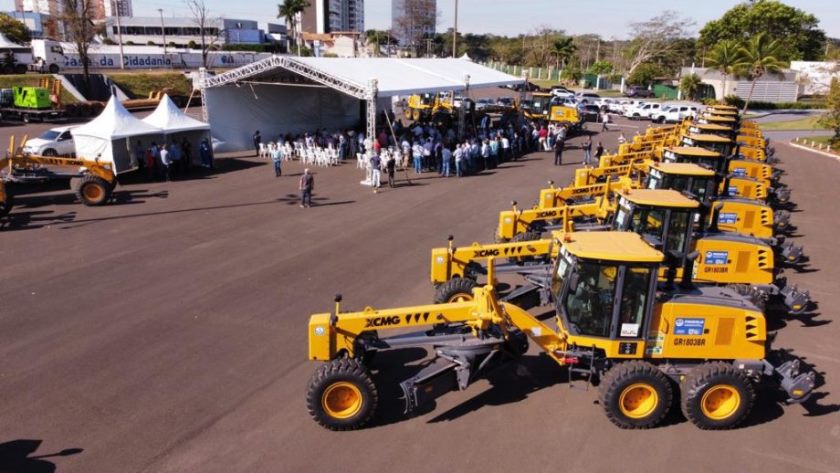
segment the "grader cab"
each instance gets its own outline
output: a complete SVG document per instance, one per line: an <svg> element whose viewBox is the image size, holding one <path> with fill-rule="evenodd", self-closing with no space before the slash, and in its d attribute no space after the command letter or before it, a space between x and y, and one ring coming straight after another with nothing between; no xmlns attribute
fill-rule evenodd
<svg viewBox="0 0 840 473"><path fill-rule="evenodd" d="M308 410L315 421L330 430L349 430L363 427L373 419L380 397L367 363L376 352L395 348L426 347L434 353L432 361L416 375L400 382L407 414L421 405L452 390L466 390L470 384L505 361L515 360L527 353L527 338L560 366L566 366L570 381L574 374L599 384L599 401L610 421L622 428L649 428L657 426L669 412L676 397L686 418L703 430L735 428L749 416L760 381L771 381L785 392L790 403L806 400L815 386L815 373L802 371L798 358L781 359L781 353L770 351L763 312L746 298L726 288L659 285L657 275L665 257L636 235L628 232L564 233L556 243L562 247L552 269L551 288L555 301L555 322L549 325L516 306L498 300L493 284L475 288L472 300L433 305L377 310L369 307L359 312L341 312L337 296L335 312L311 315L308 330L310 359L323 362L312 375L306 394ZM398 335L386 336L392 329L411 329ZM387 352L376 357L382 364Z"/></svg>

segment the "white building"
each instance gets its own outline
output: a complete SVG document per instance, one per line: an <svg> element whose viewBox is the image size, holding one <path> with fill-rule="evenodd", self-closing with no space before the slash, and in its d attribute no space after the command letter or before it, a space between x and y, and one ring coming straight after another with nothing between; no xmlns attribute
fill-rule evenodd
<svg viewBox="0 0 840 473"><path fill-rule="evenodd" d="M336 32L364 32L364 0L310 0L310 5L300 14L298 19L301 32L321 34Z"/></svg>
<svg viewBox="0 0 840 473"><path fill-rule="evenodd" d="M795 102L802 93L798 71L785 70L780 74L766 74L756 81L754 89L750 80L742 77L729 76L725 78L719 71L711 68L698 68L684 67L681 72L681 77L695 73L700 77L702 83L714 88L715 98L721 100L727 96L734 95L744 99L749 96L751 87L753 89L751 100L755 102Z"/></svg>
<svg viewBox="0 0 840 473"><path fill-rule="evenodd" d="M123 44L130 43L138 45L145 45L149 43L163 44L165 35L166 44L173 43L180 45L186 45L192 42L200 45L201 39L201 31L194 18L152 17L120 17ZM264 36L263 31L259 29L256 21L231 19L209 19L205 27L205 42L218 45L231 44L260 44L264 42ZM116 18L112 17L105 19L105 36L116 43L119 39L119 31Z"/></svg>
<svg viewBox="0 0 840 473"><path fill-rule="evenodd" d="M420 39L434 35L436 31L437 17L437 4L436 0L392 0L392 7L391 11L392 17L391 29L394 35L399 41L401 46L406 46Z"/></svg>

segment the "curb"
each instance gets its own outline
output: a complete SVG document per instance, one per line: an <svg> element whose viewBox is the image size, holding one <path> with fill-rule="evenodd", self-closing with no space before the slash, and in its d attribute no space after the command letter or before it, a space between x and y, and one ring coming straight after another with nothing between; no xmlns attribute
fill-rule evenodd
<svg viewBox="0 0 840 473"><path fill-rule="evenodd" d="M840 161L840 155L823 151L817 150L808 146L803 145L795 143L791 140L788 144L793 147L812 152L821 155L833 158L836 160Z"/></svg>

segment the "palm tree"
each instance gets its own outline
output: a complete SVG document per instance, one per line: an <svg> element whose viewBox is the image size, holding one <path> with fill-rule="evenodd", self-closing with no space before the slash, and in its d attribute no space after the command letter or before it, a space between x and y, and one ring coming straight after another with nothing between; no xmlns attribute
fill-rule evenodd
<svg viewBox="0 0 840 473"><path fill-rule="evenodd" d="M290 36L292 40L297 46L297 55L300 56L300 46L297 40L297 14L303 12L303 10L309 7L310 3L306 0L283 0L283 4L278 4L278 13L277 18L284 17L289 25Z"/></svg>
<svg viewBox="0 0 840 473"><path fill-rule="evenodd" d="M723 77L722 94L725 98L726 92L727 77L735 73L735 66L740 60L740 46L735 40L723 40L715 44L704 59L707 64L712 68L720 72Z"/></svg>
<svg viewBox="0 0 840 473"><path fill-rule="evenodd" d="M700 86L702 82L700 77L696 74L690 74L683 77L680 83L680 90L682 91L683 95L693 100L696 96Z"/></svg>
<svg viewBox="0 0 840 473"><path fill-rule="evenodd" d="M778 58L782 55L781 46L777 40L772 40L763 33L759 33L754 36L739 50L741 57L735 66L735 70L751 79L751 85L749 93L744 105L742 113L746 112L753 93L756 82L759 78L768 73L775 74L779 74L786 63Z"/></svg>
<svg viewBox="0 0 840 473"><path fill-rule="evenodd" d="M573 56L576 50L576 45L572 42L575 40L571 37L558 37L553 41L550 53L557 59L557 69L560 69L561 63L564 68L569 59Z"/></svg>

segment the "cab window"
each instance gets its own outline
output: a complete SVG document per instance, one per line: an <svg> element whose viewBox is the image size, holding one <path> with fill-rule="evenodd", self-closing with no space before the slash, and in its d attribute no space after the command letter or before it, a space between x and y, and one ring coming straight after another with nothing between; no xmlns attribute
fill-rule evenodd
<svg viewBox="0 0 840 473"><path fill-rule="evenodd" d="M587 262L580 262L578 268L578 277L576 287L571 288L565 302L564 308L572 329L579 334L600 337L609 337L610 333L615 293L615 284L618 267Z"/></svg>
<svg viewBox="0 0 840 473"><path fill-rule="evenodd" d="M687 230L690 223L690 212L686 211L677 211L675 210L671 212L667 239L664 246L665 251L674 251L680 253L686 253Z"/></svg>
<svg viewBox="0 0 840 473"><path fill-rule="evenodd" d="M664 229L665 211L661 209L642 208L640 207L635 209L632 217L630 230L640 235L650 243L656 246L662 244L662 234Z"/></svg>
<svg viewBox="0 0 840 473"><path fill-rule="evenodd" d="M618 336L624 338L637 338L641 336L642 326L647 306L648 293L651 274L651 270L646 268L627 268L624 279L621 298L621 303L619 313L619 319Z"/></svg>

